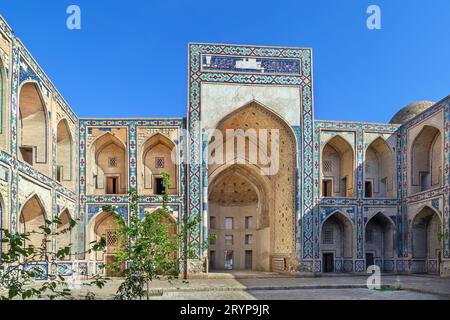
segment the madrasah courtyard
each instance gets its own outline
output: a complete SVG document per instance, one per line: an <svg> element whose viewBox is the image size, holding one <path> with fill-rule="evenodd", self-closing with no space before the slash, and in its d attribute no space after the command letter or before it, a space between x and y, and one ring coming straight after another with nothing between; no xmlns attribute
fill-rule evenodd
<svg viewBox="0 0 450 320"><path fill-rule="evenodd" d="M125 220L129 219L128 192L134 187L139 193L139 212L152 212L161 206L161 195L164 190L169 193L169 206L174 224L185 216L201 215L194 242L203 243L211 233L217 238L189 262L189 272L202 287L202 281L224 281L225 288L235 288L236 283L258 281L264 284L245 286L253 297L264 298L264 286L280 286L288 278L293 287L300 280L285 275L304 275L305 284L317 278L337 285L336 290L347 290L346 285L361 286L368 266L377 265L393 284L399 276L406 283L430 279L430 284L450 275L449 215L450 160L450 96L438 101L405 102L389 123L355 122L320 120L314 118L313 58L311 48L192 43L188 44L188 106L186 114L179 118L165 118L103 119L78 117L5 20L0 16L0 217L2 226L11 230L30 231L39 227L49 216L60 216L63 228L72 217L81 221L72 232L54 237L48 250L52 252L72 243L72 253L63 261L36 261L32 266L43 275L82 276L105 272L101 266L114 258L115 242L112 235L117 227L114 221L101 207L110 203ZM109 239L105 253L85 253L87 244L102 237ZM248 129L258 134L269 132L264 141L252 145ZM438 292L421 289L425 299L449 294L446 287ZM166 190L162 178L163 171L170 173L172 186ZM234 144L240 142L249 143L239 155ZM36 235L28 240L38 245L43 240ZM217 162L219 152L228 156ZM230 130L238 134L230 137L225 133Z"/></svg>

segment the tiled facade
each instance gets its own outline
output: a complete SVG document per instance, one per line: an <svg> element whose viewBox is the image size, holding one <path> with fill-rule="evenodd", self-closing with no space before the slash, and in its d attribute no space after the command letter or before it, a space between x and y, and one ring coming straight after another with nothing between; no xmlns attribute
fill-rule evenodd
<svg viewBox="0 0 450 320"><path fill-rule="evenodd" d="M180 164L175 173L177 189L169 198L174 220L179 220L184 215L202 215L202 221L191 241L204 242L208 234L208 166L206 162L208 143L204 130L215 127L225 117L250 103L256 103L287 125L293 133L296 159L295 170L292 174L294 197L288 210L292 228L280 229L283 234L291 233L285 241L292 241L294 249L284 252L279 245L271 252L270 270L280 271L287 268L290 260L294 260L298 271L324 272L321 235L323 225L329 217L338 212L351 223L351 256L334 260L334 271L364 272L366 267L365 228L372 217L380 213L395 225L395 253L391 258L376 262L389 272L437 271L438 260L426 259L426 268L418 266L412 255L411 236L411 225L417 213L427 206L439 216L442 230L440 268L442 274L450 274L449 212L450 208L450 96L444 99L402 125L314 120L312 50L305 48L266 47L214 44L189 44L188 108L186 118L170 119L81 119L71 109L31 55L0 16L0 38L2 123L0 161L1 224L17 231L20 213L25 203L32 197L38 197L47 215L56 215L67 209L73 217L81 220L72 236L74 253L86 250L90 225L100 213L103 204L113 204L126 220L129 214L127 194L102 195L90 193L88 187L91 177L88 167L92 157L90 151L95 140L120 128L126 155L126 190L138 187L143 145L148 137L158 134L165 136L177 147ZM47 130L47 165L50 169L47 174L19 159L19 101L21 90L26 83L34 83L39 90L46 108ZM408 188L411 171L410 150L414 137L422 126L436 126L442 135L442 184L437 188L412 194ZM339 197L324 197L321 192L322 148L337 135L351 147L353 159L353 192L351 196ZM394 155L392 196L378 198L364 196L366 150L374 140L381 137L387 142ZM67 122L72 140L74 178L63 183L57 181L57 126L63 118ZM62 275L94 273L102 262L84 255L72 256L72 261L55 261L50 265L38 263L33 267L46 269L42 273L58 273ZM141 194L139 204L141 212L161 206L161 196ZM201 270L203 261L208 257L207 250L200 250L194 267ZM51 249L56 250L56 238Z"/></svg>

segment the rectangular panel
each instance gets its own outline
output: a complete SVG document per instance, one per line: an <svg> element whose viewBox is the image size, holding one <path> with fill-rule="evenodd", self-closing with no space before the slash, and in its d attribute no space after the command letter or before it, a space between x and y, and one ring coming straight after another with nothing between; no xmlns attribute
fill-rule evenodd
<svg viewBox="0 0 450 320"><path fill-rule="evenodd" d="M279 74L301 75L301 59L291 59L269 58L245 57L224 56L216 55L202 55L201 64L201 71L233 72L242 73L256 73Z"/></svg>

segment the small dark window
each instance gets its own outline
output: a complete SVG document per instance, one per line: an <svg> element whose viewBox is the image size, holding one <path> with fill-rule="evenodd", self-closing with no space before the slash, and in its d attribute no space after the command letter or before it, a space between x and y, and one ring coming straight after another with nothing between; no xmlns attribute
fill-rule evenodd
<svg viewBox="0 0 450 320"><path fill-rule="evenodd" d="M323 244L334 244L334 233L332 228L324 228L323 232L323 236L322 240Z"/></svg>
<svg viewBox="0 0 450 320"><path fill-rule="evenodd" d="M421 191L425 191L429 189L430 189L431 185L431 175L427 172L420 172L420 179Z"/></svg>
<svg viewBox="0 0 450 320"><path fill-rule="evenodd" d="M246 234L245 237L245 244L248 245L249 245L253 244L253 235L251 234Z"/></svg>
<svg viewBox="0 0 450 320"><path fill-rule="evenodd" d="M249 229L253 228L253 217L251 216L246 216L245 219L245 229Z"/></svg>
<svg viewBox="0 0 450 320"><path fill-rule="evenodd" d="M31 147L20 147L20 150L23 160L27 163L31 165L33 165L33 148Z"/></svg>
<svg viewBox="0 0 450 320"><path fill-rule="evenodd" d="M210 229L215 229L216 227L216 217L214 216L210 216Z"/></svg>
<svg viewBox="0 0 450 320"><path fill-rule="evenodd" d="M117 168L118 164L118 161L116 157L112 157L108 159L108 163L110 168Z"/></svg>
<svg viewBox="0 0 450 320"><path fill-rule="evenodd" d="M155 160L155 168L164 168L165 166L165 162L163 157L156 157Z"/></svg>
<svg viewBox="0 0 450 320"><path fill-rule="evenodd" d="M365 197L367 198L371 198L373 196L372 187L372 182L370 181L365 181Z"/></svg>
<svg viewBox="0 0 450 320"><path fill-rule="evenodd" d="M332 172L332 162L328 160L324 160L323 165L323 172L328 173Z"/></svg>

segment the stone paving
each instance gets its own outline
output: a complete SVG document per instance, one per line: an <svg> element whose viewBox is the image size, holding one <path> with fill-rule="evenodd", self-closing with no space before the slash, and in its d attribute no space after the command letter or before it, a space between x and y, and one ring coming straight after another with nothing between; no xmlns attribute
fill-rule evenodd
<svg viewBox="0 0 450 320"><path fill-rule="evenodd" d="M353 289L302 289L280 290L261 290L239 291L181 292L171 292L165 293L160 297L152 297L152 300L441 300L446 298L435 295L418 293L404 290L396 291L380 291L358 288Z"/></svg>
<svg viewBox="0 0 450 320"><path fill-rule="evenodd" d="M389 285L394 288L400 287L402 290L391 290L379 291L367 289L367 276L355 275L356 276L342 275L311 277L291 277L267 273L263 274L223 275L211 274L207 278L191 279L187 282L176 280L171 282L156 280L150 285L155 295L154 299L386 299L390 300L403 299L450 299L450 278L440 278L436 276L390 275L383 275L381 279L383 285ZM103 289L90 288L98 299L111 299L121 281L117 279L109 282ZM86 295L87 289L76 289L73 292L79 299Z"/></svg>

